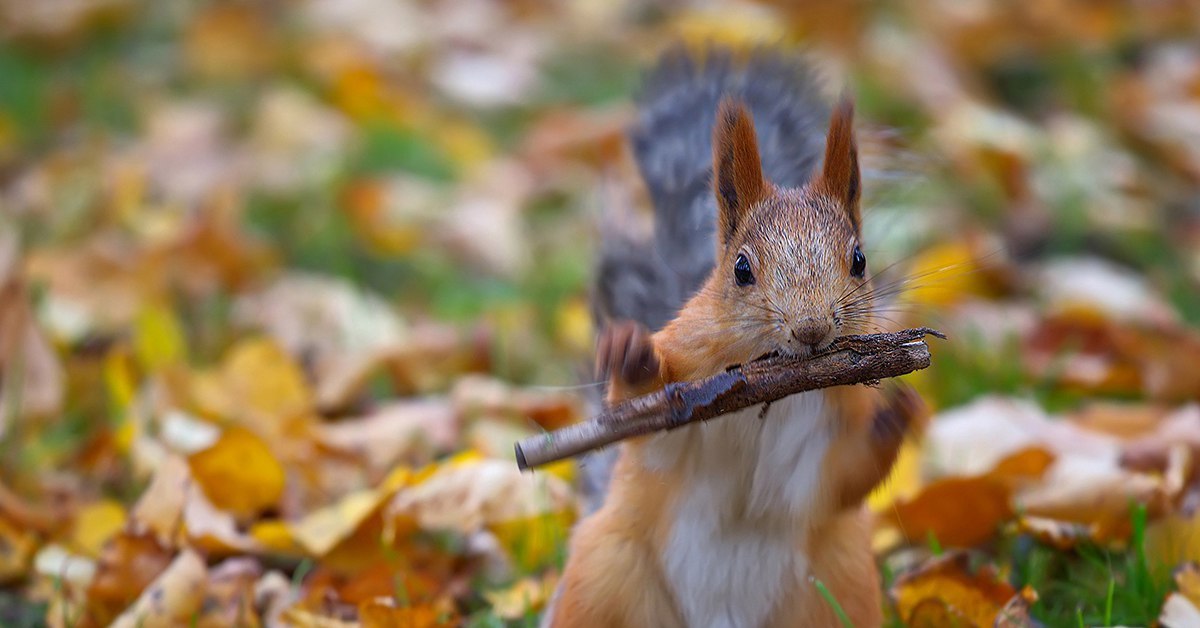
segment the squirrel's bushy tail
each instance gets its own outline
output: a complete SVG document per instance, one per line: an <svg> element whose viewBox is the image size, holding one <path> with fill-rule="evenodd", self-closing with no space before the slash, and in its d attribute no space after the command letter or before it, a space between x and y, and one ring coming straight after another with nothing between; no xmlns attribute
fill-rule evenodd
<svg viewBox="0 0 1200 628"><path fill-rule="evenodd" d="M667 323L706 279L714 262L716 201L711 188L712 166L711 140L716 111L722 98L729 94L743 100L753 115L765 174L774 184L796 188L806 183L822 155L829 106L821 99L813 71L798 55L764 49L743 54L715 48L695 52L679 46L665 53L645 80L638 102L638 116L630 137L636 161L654 205L654 238L639 240L611 229L606 233L597 269L594 304L600 320L635 319L655 331Z"/></svg>

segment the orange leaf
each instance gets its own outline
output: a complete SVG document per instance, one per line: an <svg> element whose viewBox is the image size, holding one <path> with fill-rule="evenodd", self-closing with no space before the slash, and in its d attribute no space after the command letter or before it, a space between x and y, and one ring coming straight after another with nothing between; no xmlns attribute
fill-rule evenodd
<svg viewBox="0 0 1200 628"><path fill-rule="evenodd" d="M1012 516L1009 489L1001 482L989 476L967 478L947 478L932 483L913 499L896 505L891 515L903 534L911 541L922 542L931 534L943 545L967 547L981 543L992 537L1001 523Z"/></svg>

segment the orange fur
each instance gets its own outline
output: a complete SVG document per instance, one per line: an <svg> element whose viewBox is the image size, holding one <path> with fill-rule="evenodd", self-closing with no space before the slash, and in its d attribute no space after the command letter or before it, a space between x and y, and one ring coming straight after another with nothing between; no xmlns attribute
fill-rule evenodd
<svg viewBox="0 0 1200 628"><path fill-rule="evenodd" d="M816 415L773 417L754 424L717 424L721 421L754 421L749 417L727 418L625 443L604 506L575 529L551 626L684 626L689 604L698 609L704 602L686 589L691 561L680 551L708 538L732 539L730 548L712 548L744 561L758 551L778 564L778 579L764 582L773 593L763 602L730 598L729 622L745 616L763 617L766 626L834 626L839 619L813 583L819 578L859 628L879 625L882 621L876 569L870 546L870 521L860 502L887 475L905 431L920 412L916 397L903 388L841 387L813 393L787 408ZM837 334L867 332L874 323L867 311L846 311L843 296L870 286L850 276L852 253L860 238L858 167L848 102L833 113L824 166L819 175L803 189L778 189L763 177L750 113L736 101L723 101L714 132L714 189L719 207L717 265L705 285L667 326L655 334L626 325L603 336L599 360L610 373L610 402L674 382L705 377L773 351L803 354L822 348ZM802 430L788 436L820 449L816 478L798 478L812 483L811 491L792 493L790 480L776 487L760 473L794 474L778 442L760 442L757 430ZM734 283L730 273L739 255L748 259L755 273L754 284ZM792 554L784 561L753 544L756 535L772 541ZM829 327L827 337L795 335L799 324ZM756 503L756 490L770 496L782 490L780 503ZM712 512L701 510L702 527L682 518L711 504ZM704 587L722 590L721 574L700 581ZM784 467L754 456L784 456ZM713 435L731 438L715 443L724 449L713 455ZM792 420L814 422L807 427L786 423ZM621 375L633 372L639 381L629 382ZM709 502L713 494L728 502Z"/></svg>

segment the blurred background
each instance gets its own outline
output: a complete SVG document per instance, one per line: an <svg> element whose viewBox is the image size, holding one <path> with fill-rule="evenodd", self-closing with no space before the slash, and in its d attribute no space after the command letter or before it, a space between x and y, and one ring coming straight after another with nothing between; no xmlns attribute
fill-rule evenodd
<svg viewBox="0 0 1200 628"><path fill-rule="evenodd" d="M890 327L930 325L948 333L928 370L909 377L937 412L925 437L906 445L893 479L871 499L891 625L991 625L1002 609L1029 625L1200 625L1200 524L1196 475L1200 430L1200 5L1190 0L1084 1L913 0L775 4L737 1L336 0L0 0L0 625L476 626L533 625L554 584L580 500L575 462L521 476L511 458L513 440L584 417L593 337L588 290L601 219L649 207L624 139L640 74L671 43L799 47L811 54L831 98L845 88L856 97L865 173L868 259L898 296L882 313Z"/></svg>

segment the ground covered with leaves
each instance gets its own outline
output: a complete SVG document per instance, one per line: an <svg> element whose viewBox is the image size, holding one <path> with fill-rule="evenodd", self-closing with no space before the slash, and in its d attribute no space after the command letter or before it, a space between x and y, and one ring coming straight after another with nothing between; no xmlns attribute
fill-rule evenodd
<svg viewBox="0 0 1200 628"><path fill-rule="evenodd" d="M796 10L743 2L274 0L268 1L0 0L0 624L11 626L346 626L533 625L556 581L566 537L581 508L576 462L522 475L512 459L513 440L583 418L593 333L586 289L602 216L648 208L623 140L639 71L671 42L806 46L837 94L844 87L857 96L865 173L868 257L891 301L880 313L889 326L934 325L951 338L934 344L933 367L908 378L936 411L923 438L905 445L893 477L869 502L880 520L875 540L893 625L1200 626L1200 404L1200 39L1191 2L916 0L819 4Z"/></svg>

